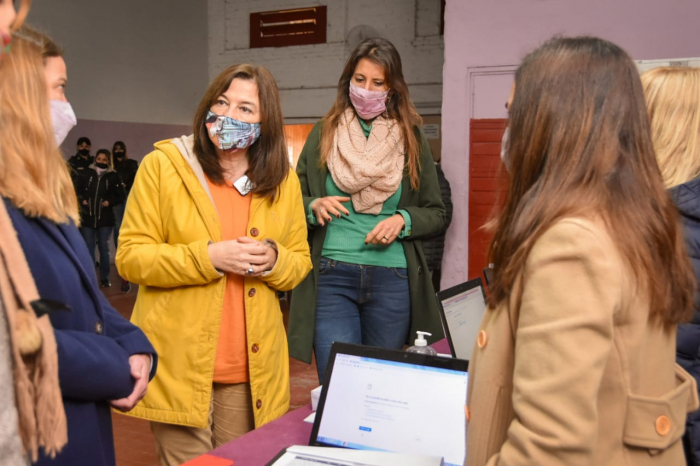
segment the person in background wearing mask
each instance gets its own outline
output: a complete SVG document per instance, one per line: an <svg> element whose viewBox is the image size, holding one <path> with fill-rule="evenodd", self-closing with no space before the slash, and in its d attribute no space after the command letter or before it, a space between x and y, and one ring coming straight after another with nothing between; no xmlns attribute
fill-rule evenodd
<svg viewBox="0 0 700 466"><path fill-rule="evenodd" d="M289 361L286 335L276 291L292 290L312 269L298 177L290 167L285 143L279 93L274 77L263 67L241 64L228 67L214 79L202 97L194 118L193 135L162 141L143 160L130 193L120 234L116 263L121 275L140 286L132 320L143 329L163 356L155 384L132 415L150 420L162 465L179 465L279 417L289 410Z"/></svg>
<svg viewBox="0 0 700 466"><path fill-rule="evenodd" d="M652 139L658 164L666 186L680 214L685 236L686 245L696 278L700 281L700 68L662 67L645 71L641 77L651 124ZM692 375L700 386L700 293L696 290L694 315L691 321L678 326L676 342L676 361ZM683 441L687 464L691 466L700 466L700 410L688 415Z"/></svg>
<svg viewBox="0 0 700 466"><path fill-rule="evenodd" d="M138 167L138 161L128 158L127 150L124 142L118 141L114 143L112 152L113 156L113 165L123 184L124 190L127 198L133 185ZM118 247L118 239L126 203L122 203L114 207L115 224L114 233L114 240L115 248ZM121 293L128 293L131 289L131 283L123 278L121 280Z"/></svg>
<svg viewBox="0 0 700 466"><path fill-rule="evenodd" d="M412 102L402 72L401 59L393 44L383 38L363 40L351 54L339 80L336 101L324 119L314 126L303 149L297 166L310 232L313 271L292 295L289 328L290 355L310 364L313 347L315 351L319 380L323 380L332 342L336 341L398 349L402 349L408 338L418 330L432 333L431 342L444 337L431 279L420 240L440 232L445 220L445 211L429 145L419 130L421 119Z"/></svg>
<svg viewBox="0 0 700 466"><path fill-rule="evenodd" d="M3 205L16 234L0 233L0 244L4 244L12 235L18 242L35 285L34 292L40 299L25 301L47 313L54 330L58 363L54 365L60 387L67 426L67 443L61 448L43 448L34 464L41 466L115 466L115 459L110 406L127 412L146 394L149 379L157 370L157 358L154 350L142 331L119 315L99 291L92 263L75 223L79 220L78 204L66 164L57 145L52 123L45 68L42 57L49 38L24 37L20 30L13 38L11 51L0 63L0 185ZM56 408L58 404L41 389L31 394L36 406L37 417L49 416L49 426L57 426ZM40 428L35 432L40 446L47 430ZM4 297L7 288L0 279ZM20 262L16 256L11 263L15 266ZM48 447L56 446L50 437Z"/></svg>
<svg viewBox="0 0 700 466"><path fill-rule="evenodd" d="M75 182L76 177L81 174L94 163L94 157L90 154L91 146L91 140L87 137L83 136L78 139L77 144L77 153L68 159L68 163L71 169L73 181Z"/></svg>
<svg viewBox="0 0 700 466"><path fill-rule="evenodd" d="M109 240L115 225L114 207L124 203L126 198L121 180L111 165L110 152L106 149L100 149L97 153L94 164L78 176L75 186L79 203L80 203L81 223L80 229L94 263L94 246L96 238L100 257L99 275L101 287L112 287L109 278L110 271Z"/></svg>

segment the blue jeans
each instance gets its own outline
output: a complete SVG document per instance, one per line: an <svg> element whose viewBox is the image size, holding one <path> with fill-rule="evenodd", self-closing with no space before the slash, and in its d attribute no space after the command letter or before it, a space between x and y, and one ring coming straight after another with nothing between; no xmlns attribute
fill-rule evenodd
<svg viewBox="0 0 700 466"><path fill-rule="evenodd" d="M101 227L97 228L85 227L80 227L80 231L85 241L93 263L95 263L95 243L97 239L100 258L100 280L105 280L109 279L110 269L109 244L109 238L114 227Z"/></svg>
<svg viewBox="0 0 700 466"><path fill-rule="evenodd" d="M401 350L406 342L410 325L410 296L407 272L405 268L392 268L351 264L328 259L323 257L320 264L315 323L314 348L319 378L322 384L329 357L331 345L334 341L395 349Z"/></svg>
<svg viewBox="0 0 700 466"><path fill-rule="evenodd" d="M114 240L115 250L118 246L118 238L120 229L123 219L125 208L126 202L120 204L113 207L113 211L115 218L114 236Z"/></svg>

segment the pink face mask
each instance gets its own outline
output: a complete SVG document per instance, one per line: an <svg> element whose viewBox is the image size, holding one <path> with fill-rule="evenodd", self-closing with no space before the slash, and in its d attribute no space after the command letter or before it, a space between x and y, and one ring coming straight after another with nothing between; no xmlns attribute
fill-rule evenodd
<svg viewBox="0 0 700 466"><path fill-rule="evenodd" d="M361 118L366 120L375 118L386 110L386 100L388 95L388 91L374 91L366 90L351 83L350 84L349 91L350 99L356 111Z"/></svg>

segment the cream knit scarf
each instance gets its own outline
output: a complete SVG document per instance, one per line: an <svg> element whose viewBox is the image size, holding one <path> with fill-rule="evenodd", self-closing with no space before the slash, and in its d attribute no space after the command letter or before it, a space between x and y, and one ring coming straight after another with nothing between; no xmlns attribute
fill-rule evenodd
<svg viewBox="0 0 700 466"><path fill-rule="evenodd" d="M404 164L404 144L400 126L396 121L380 116L374 119L369 139L365 137L357 117L352 109L347 109L340 118L335 133L332 149L328 159L328 168L337 186L343 191L351 195L354 209L360 213L379 215L384 202L397 191L402 180Z"/></svg>
<svg viewBox="0 0 700 466"><path fill-rule="evenodd" d="M0 298L3 302L11 340L14 384L19 423L19 434L25 451L33 463L37 460L39 447L43 447L45 455L53 459L67 442L67 422L58 379L58 361L56 341L48 315L37 318L31 303L39 298L32 275L4 203L0 199Z"/></svg>

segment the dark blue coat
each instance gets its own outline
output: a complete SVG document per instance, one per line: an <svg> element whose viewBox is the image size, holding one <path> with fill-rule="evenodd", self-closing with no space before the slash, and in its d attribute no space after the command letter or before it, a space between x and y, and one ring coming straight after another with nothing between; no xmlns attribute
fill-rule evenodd
<svg viewBox="0 0 700 466"><path fill-rule="evenodd" d="M3 199L27 260L41 298L58 301L68 305L72 312L56 311L49 316L55 330L58 352L59 377L68 424L68 443L54 461L42 456L37 464L43 465L98 466L115 464L115 456L109 400L127 397L133 391L134 381L130 376L129 355L148 352L153 355L152 378L155 373L157 362L155 351L142 331L118 314L99 290L92 262L84 241L75 225L60 225L48 220L27 217L8 201Z"/></svg>
<svg viewBox="0 0 700 466"><path fill-rule="evenodd" d="M700 177L675 187L669 191L680 212L685 235L686 245L697 280L700 284ZM691 323L679 325L677 336L677 362L693 375L700 386L700 296L696 291L696 309ZM700 410L689 415L687 419L686 432L683 440L686 454L686 458L689 465L700 466Z"/></svg>

